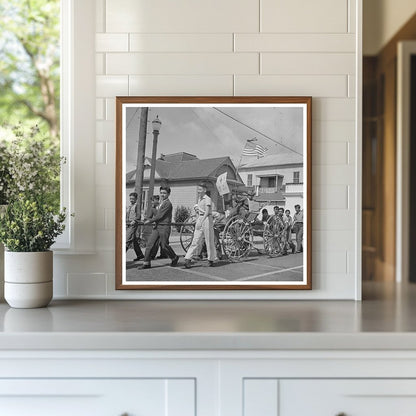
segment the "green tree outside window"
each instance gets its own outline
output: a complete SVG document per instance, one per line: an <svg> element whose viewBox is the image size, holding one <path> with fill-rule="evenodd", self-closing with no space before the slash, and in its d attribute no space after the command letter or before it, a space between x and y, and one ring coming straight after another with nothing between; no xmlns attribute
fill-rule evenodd
<svg viewBox="0 0 416 416"><path fill-rule="evenodd" d="M60 57L60 0L0 0L0 124L15 125L19 123L37 124L43 133L49 133L49 137L54 141L59 140L59 127Z"/></svg>

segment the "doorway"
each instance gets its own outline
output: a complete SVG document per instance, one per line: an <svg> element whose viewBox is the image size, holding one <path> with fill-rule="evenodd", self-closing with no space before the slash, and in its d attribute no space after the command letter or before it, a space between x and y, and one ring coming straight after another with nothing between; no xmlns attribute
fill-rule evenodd
<svg viewBox="0 0 416 416"><path fill-rule="evenodd" d="M416 252L416 244L414 233L409 231L416 229L416 163L410 163L416 160L416 41L404 41L398 43L397 64L397 152L397 197L396 201L397 209L397 232L396 237L397 281L410 281L416 283L416 257L408 254Z"/></svg>

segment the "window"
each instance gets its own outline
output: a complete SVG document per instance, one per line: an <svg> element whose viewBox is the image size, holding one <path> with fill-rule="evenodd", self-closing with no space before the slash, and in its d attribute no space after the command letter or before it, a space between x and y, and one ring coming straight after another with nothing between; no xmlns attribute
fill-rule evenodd
<svg viewBox="0 0 416 416"><path fill-rule="evenodd" d="M300 173L299 171L295 171L294 173L293 171L293 183L297 183L296 184L300 183Z"/></svg>
<svg viewBox="0 0 416 416"><path fill-rule="evenodd" d="M35 139L41 140L46 152L53 155L58 160L60 153L60 13L60 0L40 1L30 1L11 0L0 2L0 13L2 17L0 25L0 88L1 92L0 109L0 129L11 132L4 137L12 137L13 127L20 126L22 132L33 131L34 125L39 133ZM58 175L53 178L53 185L48 194L48 203L55 211L59 211L60 201L60 179Z"/></svg>
<svg viewBox="0 0 416 416"><path fill-rule="evenodd" d="M276 188L277 183L277 179L276 176L268 176L266 177L261 177L260 180L260 187L265 188Z"/></svg>
<svg viewBox="0 0 416 416"><path fill-rule="evenodd" d="M248 174L247 177L247 186L251 187L252 186L253 186L252 182L253 176L252 174Z"/></svg>

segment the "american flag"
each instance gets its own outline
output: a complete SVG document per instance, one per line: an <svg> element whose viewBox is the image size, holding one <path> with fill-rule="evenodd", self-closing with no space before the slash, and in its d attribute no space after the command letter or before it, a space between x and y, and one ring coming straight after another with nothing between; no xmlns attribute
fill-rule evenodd
<svg viewBox="0 0 416 416"><path fill-rule="evenodd" d="M244 148L242 154L242 156L257 156L257 158L260 158L264 156L268 150L267 148L259 144L254 144L251 140L247 140Z"/></svg>

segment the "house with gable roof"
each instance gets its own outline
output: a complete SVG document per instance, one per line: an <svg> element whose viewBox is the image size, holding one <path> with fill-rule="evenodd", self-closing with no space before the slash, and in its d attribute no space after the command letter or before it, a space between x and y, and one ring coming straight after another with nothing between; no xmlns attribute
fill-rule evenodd
<svg viewBox="0 0 416 416"><path fill-rule="evenodd" d="M304 171L303 156L295 153L280 153L278 154L272 154L246 163L239 168L239 172L246 186L252 186L255 190L255 195L254 199L262 204L268 204L277 205L293 211L295 204L303 205L304 179Z"/></svg>
<svg viewBox="0 0 416 416"><path fill-rule="evenodd" d="M168 184L172 190L170 198L175 211L177 206L181 205L192 208L197 201L197 186L199 182L203 181L207 182L209 191L216 208L220 210L224 209L223 198L219 195L215 184L218 176L227 172L227 181L230 191L244 186L244 183L231 159L227 156L215 158L204 159L200 159L195 155L184 152L180 152L174 154L162 155L156 160L155 173L155 194L158 194L158 189L161 185ZM147 205L149 181L150 177L151 163L151 159L146 157L145 161L143 195L143 210ZM136 176L136 170L132 170L126 174L126 191L127 195L134 191Z"/></svg>

